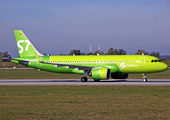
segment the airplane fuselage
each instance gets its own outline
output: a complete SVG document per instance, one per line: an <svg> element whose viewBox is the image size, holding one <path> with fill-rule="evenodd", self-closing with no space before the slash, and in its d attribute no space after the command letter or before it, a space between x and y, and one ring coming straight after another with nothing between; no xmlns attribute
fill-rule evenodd
<svg viewBox="0 0 170 120"><path fill-rule="evenodd" d="M19 53L21 57L12 59L12 63L13 62L24 65L30 67L43 70L52 72L65 73L71 73L84 74L84 75L81 79L82 83L87 81L87 75L91 76L94 81L106 80L110 78L110 76L115 79L124 79L128 78L128 74L133 73L140 73L144 74L143 81L147 81L146 77L146 73L149 73L160 72L165 70L169 67L164 63L159 60L161 59L152 56L144 55L71 55L49 56L45 56L40 53L36 49L33 45L21 30L14 30L15 35Z"/></svg>
<svg viewBox="0 0 170 120"><path fill-rule="evenodd" d="M39 63L36 58L37 57L33 57L15 58L17 59L24 60L28 60L30 61L29 64L22 62L20 62L20 64L38 69L54 72L63 73L68 73L72 72L73 73L84 74L84 72L85 71L74 68L71 68L66 65L89 66L95 68L95 67L102 68L104 67L110 69L111 71L110 70L111 73L115 72L130 73L150 73L159 72L163 71L167 69L167 65L159 60L158 58L152 56L144 55L90 55L78 56L80 55L74 56L70 56L64 55L66 56L45 56L39 57L46 63ZM55 65L55 63L59 64L63 64L65 66ZM13 62L19 63L18 61L13 60Z"/></svg>

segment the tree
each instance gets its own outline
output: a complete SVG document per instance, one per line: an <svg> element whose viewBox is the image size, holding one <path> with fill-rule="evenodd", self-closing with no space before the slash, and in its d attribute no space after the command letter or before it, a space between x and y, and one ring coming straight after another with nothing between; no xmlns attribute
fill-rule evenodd
<svg viewBox="0 0 170 120"><path fill-rule="evenodd" d="M88 55L92 55L94 53L91 52L89 53L86 54Z"/></svg>
<svg viewBox="0 0 170 120"><path fill-rule="evenodd" d="M139 49L135 54L136 55L140 55L144 54L145 55L149 55L149 52Z"/></svg>
<svg viewBox="0 0 170 120"><path fill-rule="evenodd" d="M126 55L126 51L122 49L117 50L117 49L110 48L106 54L104 55Z"/></svg>
<svg viewBox="0 0 170 120"><path fill-rule="evenodd" d="M12 58L10 54L9 55L7 51L6 51L2 53L1 51L0 61L2 62L5 61L3 62L7 62L11 61Z"/></svg>
<svg viewBox="0 0 170 120"><path fill-rule="evenodd" d="M99 50L97 50L92 54L95 55L99 54L100 55L104 55L104 52Z"/></svg>
<svg viewBox="0 0 170 120"><path fill-rule="evenodd" d="M158 52L154 52L156 51L152 52L151 51L150 56L154 56L158 58L160 57L160 53Z"/></svg>
<svg viewBox="0 0 170 120"><path fill-rule="evenodd" d="M117 55L117 49L110 48L106 54L104 55Z"/></svg>
<svg viewBox="0 0 170 120"><path fill-rule="evenodd" d="M126 51L122 49L120 49L117 51L117 55L126 55Z"/></svg>
<svg viewBox="0 0 170 120"><path fill-rule="evenodd" d="M80 55L85 55L84 51L83 53L80 53Z"/></svg>
<svg viewBox="0 0 170 120"><path fill-rule="evenodd" d="M71 50L69 54L70 55L74 55L72 54L76 55L80 55L80 50L74 49L75 50Z"/></svg>

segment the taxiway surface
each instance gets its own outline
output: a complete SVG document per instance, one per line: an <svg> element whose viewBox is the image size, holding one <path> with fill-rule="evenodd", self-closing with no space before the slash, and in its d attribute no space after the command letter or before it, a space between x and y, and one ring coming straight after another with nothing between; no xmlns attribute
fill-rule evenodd
<svg viewBox="0 0 170 120"><path fill-rule="evenodd" d="M108 80L104 81L104 80L99 82L95 82L91 79L88 80L88 82L82 82L78 79L0 79L0 86L34 86L41 85L45 86L56 85L79 85L94 85L115 86L125 85L130 86L170 86L170 79L148 79L148 82L144 82L140 79L136 79L118 80Z"/></svg>

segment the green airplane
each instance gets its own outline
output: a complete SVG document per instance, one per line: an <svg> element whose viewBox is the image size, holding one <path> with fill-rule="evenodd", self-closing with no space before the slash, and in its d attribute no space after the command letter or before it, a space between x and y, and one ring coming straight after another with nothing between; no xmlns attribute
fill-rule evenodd
<svg viewBox="0 0 170 120"><path fill-rule="evenodd" d="M88 82L87 75L91 76L94 81L106 80L110 78L110 77L114 79L126 79L128 78L128 74L135 73L139 73L143 75L143 81L145 82L147 81L146 74L148 73L152 73L164 71L168 68L167 64L163 63L160 59L152 56L144 55L77 55L79 56L74 55L70 56L66 55L60 56L45 56L38 52L31 42L29 40L22 31L23 30L14 30L14 32L20 57L12 59L12 62L37 69L53 72L60 73L69 73L84 74L84 75L81 79L82 82Z"/></svg>

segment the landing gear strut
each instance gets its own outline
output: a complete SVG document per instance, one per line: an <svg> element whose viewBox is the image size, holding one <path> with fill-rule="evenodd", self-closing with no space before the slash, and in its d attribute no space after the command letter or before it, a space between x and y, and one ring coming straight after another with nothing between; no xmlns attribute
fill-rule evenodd
<svg viewBox="0 0 170 120"><path fill-rule="evenodd" d="M87 82L88 80L88 78L86 77L89 73L89 71L88 70L84 70L84 76L81 78L81 82Z"/></svg>
<svg viewBox="0 0 170 120"><path fill-rule="evenodd" d="M146 73L141 75L143 75L143 82L147 82Z"/></svg>

